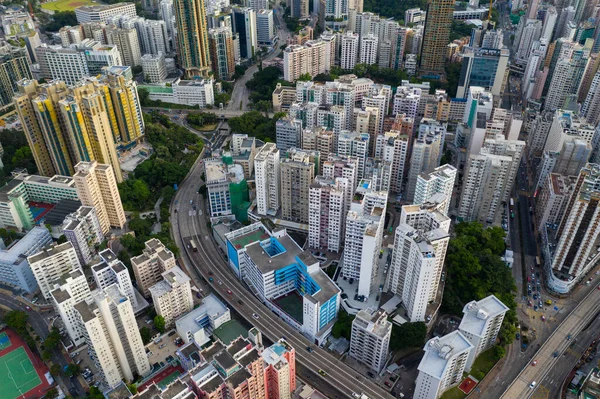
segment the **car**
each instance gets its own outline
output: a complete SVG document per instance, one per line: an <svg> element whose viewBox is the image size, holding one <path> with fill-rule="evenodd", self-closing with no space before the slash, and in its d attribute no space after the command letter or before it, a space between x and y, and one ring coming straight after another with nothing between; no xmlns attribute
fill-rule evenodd
<svg viewBox="0 0 600 399"><path fill-rule="evenodd" d="M356 399L359 399L361 397L358 393L354 392L352 392L352 397Z"/></svg>
<svg viewBox="0 0 600 399"><path fill-rule="evenodd" d="M520 340L521 336L520 333L516 333L516 339L519 340Z"/></svg>
<svg viewBox="0 0 600 399"><path fill-rule="evenodd" d="M318 371L320 375L325 376L327 376L327 374L324 370L320 369Z"/></svg>
<svg viewBox="0 0 600 399"><path fill-rule="evenodd" d="M254 313L253 312L252 316L254 319L258 319L259 318L258 314Z"/></svg>
<svg viewBox="0 0 600 399"><path fill-rule="evenodd" d="M559 352L557 351L556 350L553 354L553 357L556 358L559 356Z"/></svg>
<svg viewBox="0 0 600 399"><path fill-rule="evenodd" d="M537 360L533 360L531 364L531 366L536 366L537 364Z"/></svg>
<svg viewBox="0 0 600 399"><path fill-rule="evenodd" d="M226 292L230 295L232 295L233 294L231 290L228 289Z"/></svg>
<svg viewBox="0 0 600 399"><path fill-rule="evenodd" d="M82 362L82 359L80 359L76 361L75 364L78 365Z"/></svg>
<svg viewBox="0 0 600 399"><path fill-rule="evenodd" d="M313 352L313 349L309 346L307 346L306 349L309 353Z"/></svg>
<svg viewBox="0 0 600 399"><path fill-rule="evenodd" d="M213 277L209 277L209 282L213 282L214 281Z"/></svg>
<svg viewBox="0 0 600 399"><path fill-rule="evenodd" d="M375 378L375 376L373 372L369 371L368 370L367 374L369 377L374 378Z"/></svg>
<svg viewBox="0 0 600 399"><path fill-rule="evenodd" d="M151 352L150 350L147 354L148 357L151 357L153 354L152 350Z"/></svg>
<svg viewBox="0 0 600 399"><path fill-rule="evenodd" d="M170 337L176 334L176 331L173 331L169 332L168 336Z"/></svg>
<svg viewBox="0 0 600 399"><path fill-rule="evenodd" d="M31 307L27 306L25 307L27 311L31 311Z"/></svg>
<svg viewBox="0 0 600 399"><path fill-rule="evenodd" d="M535 388L536 384L536 382L534 381L530 384L529 388L531 389Z"/></svg>
<svg viewBox="0 0 600 399"><path fill-rule="evenodd" d="M223 285L223 282L220 280L218 280L218 284L221 285Z"/></svg>
<svg viewBox="0 0 600 399"><path fill-rule="evenodd" d="M385 385L388 387L391 387L392 385L389 381L385 381L384 384Z"/></svg>
<svg viewBox="0 0 600 399"><path fill-rule="evenodd" d="M196 293L196 297L199 299L201 299L201 295L198 291L198 293Z"/></svg>
<svg viewBox="0 0 600 399"><path fill-rule="evenodd" d="M600 290L600 284L598 287L597 285L597 289Z"/></svg>
<svg viewBox="0 0 600 399"><path fill-rule="evenodd" d="M546 317L542 315L541 318L541 319L543 322L546 321Z"/></svg>
<svg viewBox="0 0 600 399"><path fill-rule="evenodd" d="M145 321L146 324L150 324L154 322L153 321L152 319L149 319Z"/></svg>
<svg viewBox="0 0 600 399"><path fill-rule="evenodd" d="M162 349L168 345L165 343L164 343L160 345L159 348L160 349Z"/></svg>
<svg viewBox="0 0 600 399"><path fill-rule="evenodd" d="M566 338L567 340L571 340L572 336L571 334L568 334Z"/></svg>

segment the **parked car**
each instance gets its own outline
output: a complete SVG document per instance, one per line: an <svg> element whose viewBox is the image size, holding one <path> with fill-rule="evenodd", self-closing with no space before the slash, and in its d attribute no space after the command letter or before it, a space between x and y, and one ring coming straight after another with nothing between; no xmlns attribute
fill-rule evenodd
<svg viewBox="0 0 600 399"><path fill-rule="evenodd" d="M327 374L324 370L320 369L318 371L320 375L325 376L327 376Z"/></svg>

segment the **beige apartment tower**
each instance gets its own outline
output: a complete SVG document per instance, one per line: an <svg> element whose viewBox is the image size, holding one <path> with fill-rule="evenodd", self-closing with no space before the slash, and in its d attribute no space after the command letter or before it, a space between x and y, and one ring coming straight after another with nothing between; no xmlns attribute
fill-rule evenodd
<svg viewBox="0 0 600 399"><path fill-rule="evenodd" d="M319 164L319 153L315 151L306 151L295 149L290 149L287 153L287 158L282 159L280 167L281 177L281 200L282 218L304 224L309 222L309 198L310 186L314 179L316 170Z"/></svg>
<svg viewBox="0 0 600 399"><path fill-rule="evenodd" d="M107 234L111 227L122 229L125 225L126 219L113 169L110 165L102 164L93 161L91 162L81 162L76 165L74 179L78 195L83 205L88 206L95 206L103 233Z"/></svg>
<svg viewBox="0 0 600 399"><path fill-rule="evenodd" d="M430 73L443 75L445 70L445 63L447 51L447 46L449 42L449 37L453 16L455 0L429 0L427 10L421 50L420 65L420 70L422 74L426 74Z"/></svg>
<svg viewBox="0 0 600 399"><path fill-rule="evenodd" d="M193 309L193 301L190 282L190 279L177 265L162 273L162 280L149 288L157 314L163 317L167 328L172 326L176 320Z"/></svg>
<svg viewBox="0 0 600 399"><path fill-rule="evenodd" d="M131 262L138 287L144 297L150 297L150 287L162 280L162 273L176 266L175 258L172 252L168 249L157 239L154 238L145 242L145 248L141 255L131 258Z"/></svg>

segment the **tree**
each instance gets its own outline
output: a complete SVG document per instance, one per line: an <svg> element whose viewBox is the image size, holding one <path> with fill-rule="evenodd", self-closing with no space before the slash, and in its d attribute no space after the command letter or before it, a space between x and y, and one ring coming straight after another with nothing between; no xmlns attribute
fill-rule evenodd
<svg viewBox="0 0 600 399"><path fill-rule="evenodd" d="M142 106L148 106L150 103L149 93L147 89L143 88L142 88L138 86L137 90L139 99Z"/></svg>
<svg viewBox="0 0 600 399"><path fill-rule="evenodd" d="M47 390L44 396L45 399L53 399L57 397L58 396L58 392L56 388L52 388L48 390Z"/></svg>
<svg viewBox="0 0 600 399"><path fill-rule="evenodd" d="M356 316L350 315L344 310L340 310L338 314L338 318L336 322L332 328L332 335L336 338L344 337L349 340L351 335L352 326L352 322Z"/></svg>
<svg viewBox="0 0 600 399"><path fill-rule="evenodd" d="M26 312L18 310L13 310L6 313L3 319L4 322L8 327L13 329L18 332L22 331L26 331L28 315Z"/></svg>
<svg viewBox="0 0 600 399"><path fill-rule="evenodd" d="M506 355L506 351L505 348L499 345L495 345L492 349L493 353L493 356L496 361L500 360L502 358Z"/></svg>
<svg viewBox="0 0 600 399"><path fill-rule="evenodd" d="M50 373L54 376L59 376L61 371L61 366L57 364L53 364L50 368Z"/></svg>
<svg viewBox="0 0 600 399"><path fill-rule="evenodd" d="M46 31L55 32L59 31L61 27L66 26L74 26L78 24L77 19L74 11L63 11L61 12L55 12L52 16L52 22L48 23L44 27Z"/></svg>
<svg viewBox="0 0 600 399"><path fill-rule="evenodd" d="M132 383L133 384L127 384L127 387L132 394L135 395L137 392L137 387L136 385Z"/></svg>
<svg viewBox="0 0 600 399"><path fill-rule="evenodd" d="M406 348L421 347L425 342L427 330L425 323L421 322L408 323L408 322L399 326L394 323L392 327L392 335L390 341L390 348L395 351Z"/></svg>
<svg viewBox="0 0 600 399"><path fill-rule="evenodd" d="M144 345L148 344L151 341L152 333L151 329L145 326L140 329L140 334Z"/></svg>
<svg viewBox="0 0 600 399"><path fill-rule="evenodd" d="M311 81L312 79L312 77L310 73L305 73L301 75L300 76L297 80L298 81Z"/></svg>
<svg viewBox="0 0 600 399"><path fill-rule="evenodd" d="M78 375L80 371L79 366L73 363L71 363L67 365L64 371L65 376L69 377Z"/></svg>
<svg viewBox="0 0 600 399"><path fill-rule="evenodd" d="M91 389L90 390L88 396L89 399L104 399L104 396L97 387L93 386L89 388Z"/></svg>
<svg viewBox="0 0 600 399"><path fill-rule="evenodd" d="M135 213L128 224L128 227L136 233L136 236L149 236L152 230L152 224L149 220L140 218L139 214Z"/></svg>
<svg viewBox="0 0 600 399"><path fill-rule="evenodd" d="M48 336L44 342L44 348L48 350L52 350L56 348L60 342L61 338L60 332L59 332L58 328L54 327L53 327Z"/></svg>
<svg viewBox="0 0 600 399"><path fill-rule="evenodd" d="M164 333L165 329L165 321L163 317L164 316L156 315L154 318L154 325L157 330L161 333Z"/></svg>
<svg viewBox="0 0 600 399"><path fill-rule="evenodd" d="M68 241L65 235L63 234L58 238L57 243L59 245Z"/></svg>
<svg viewBox="0 0 600 399"><path fill-rule="evenodd" d="M48 362L51 359L52 355L51 351L47 350L44 350L41 355L42 359L44 362Z"/></svg>

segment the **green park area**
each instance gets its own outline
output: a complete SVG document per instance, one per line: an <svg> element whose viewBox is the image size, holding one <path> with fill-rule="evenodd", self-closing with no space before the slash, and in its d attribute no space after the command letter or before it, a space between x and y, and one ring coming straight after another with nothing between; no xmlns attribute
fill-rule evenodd
<svg viewBox="0 0 600 399"><path fill-rule="evenodd" d="M42 4L41 7L44 9L53 11L58 12L69 11L73 11L75 8L86 5L102 4L94 0L58 0L54 1L49 1Z"/></svg>

